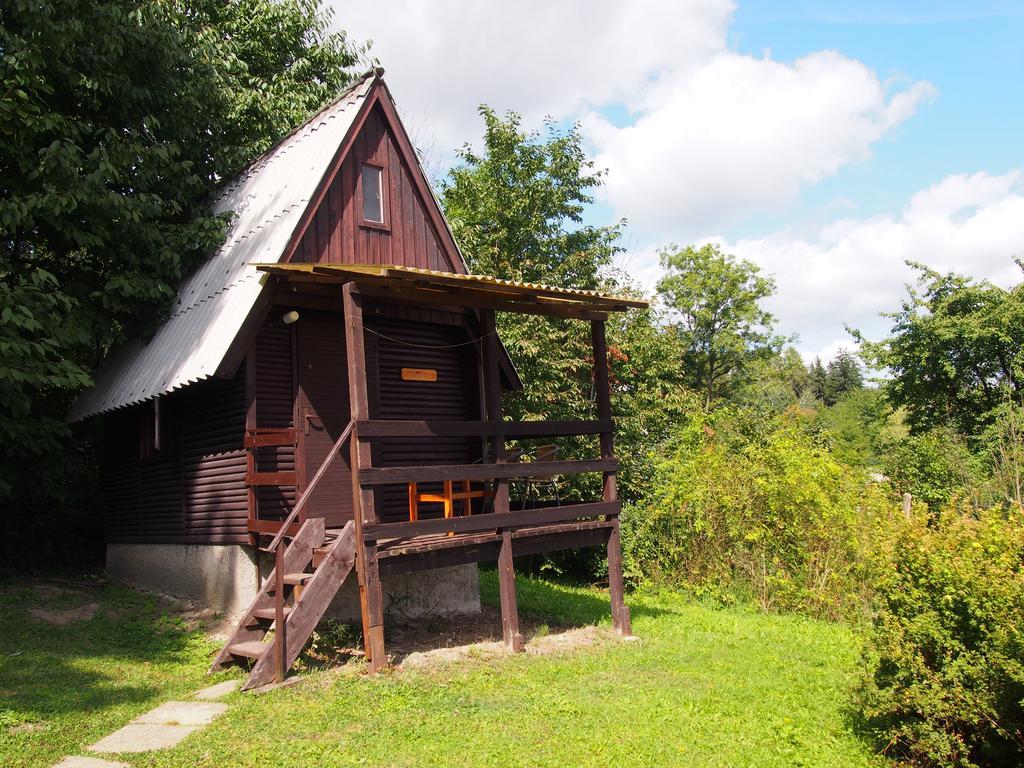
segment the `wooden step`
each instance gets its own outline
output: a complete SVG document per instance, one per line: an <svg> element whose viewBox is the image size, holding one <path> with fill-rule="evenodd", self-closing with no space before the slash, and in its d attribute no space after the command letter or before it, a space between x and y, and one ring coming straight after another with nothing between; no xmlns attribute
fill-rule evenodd
<svg viewBox="0 0 1024 768"><path fill-rule="evenodd" d="M270 644L255 640L236 643L228 646L227 651L233 656L248 657L246 658L257 659L261 658L265 651L273 646Z"/></svg>
<svg viewBox="0 0 1024 768"><path fill-rule="evenodd" d="M328 546L318 548L313 551L312 564L314 568L318 567L329 555L331 547Z"/></svg>
<svg viewBox="0 0 1024 768"><path fill-rule="evenodd" d="M285 573L283 577L283 583L294 586L300 586L311 580L315 574L312 573L299 572L301 573Z"/></svg>
<svg viewBox="0 0 1024 768"><path fill-rule="evenodd" d="M253 617L272 621L276 619L276 610L275 606L270 608L265 608L255 609L252 613ZM285 606L283 610L284 615L286 619L291 610L291 606Z"/></svg>

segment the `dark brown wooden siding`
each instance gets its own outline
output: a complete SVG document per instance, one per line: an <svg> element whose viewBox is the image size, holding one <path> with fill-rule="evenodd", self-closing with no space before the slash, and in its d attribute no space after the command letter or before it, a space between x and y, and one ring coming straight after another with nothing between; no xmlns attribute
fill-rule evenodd
<svg viewBox="0 0 1024 768"><path fill-rule="evenodd" d="M213 379L161 398L161 451L150 458L140 459L140 433L142 420L154 418L151 402L106 415L104 419L104 447L101 468L107 541L129 543L246 543L247 491L244 481L245 455L242 445L245 413L245 380L242 372L230 381Z"/></svg>
<svg viewBox="0 0 1024 768"><path fill-rule="evenodd" d="M392 264L447 271L465 272L458 255L448 253L427 212L437 204L433 199L424 200L413 181L413 172L403 160L380 108L376 106L370 113L352 148L332 182L291 261L305 263L345 263ZM384 168L385 222L383 227L364 224L362 220L362 203L359 177L364 164L368 162Z"/></svg>
<svg viewBox="0 0 1024 768"><path fill-rule="evenodd" d="M475 420L480 419L480 397L477 353L464 326L433 323L417 323L391 318L374 318L367 322L371 412L374 417L382 419ZM409 440L384 444L375 452L374 463L379 466L400 466L474 462L482 457L481 440L460 438L432 438L428 440ZM377 513L383 520L396 521L408 518L407 489L403 486L390 486L377 492ZM407 381L401 378L401 368L420 368L436 370L437 382ZM423 517L440 515L440 509L424 508ZM423 486L423 491L441 491L438 484Z"/></svg>

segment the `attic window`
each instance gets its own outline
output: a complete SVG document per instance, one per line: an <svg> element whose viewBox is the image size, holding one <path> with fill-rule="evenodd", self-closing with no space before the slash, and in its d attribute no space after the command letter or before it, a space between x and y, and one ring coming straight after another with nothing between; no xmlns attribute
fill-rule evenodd
<svg viewBox="0 0 1024 768"><path fill-rule="evenodd" d="M363 218L365 222L376 224L384 224L383 185L383 168L367 164L363 166L361 179L362 185Z"/></svg>

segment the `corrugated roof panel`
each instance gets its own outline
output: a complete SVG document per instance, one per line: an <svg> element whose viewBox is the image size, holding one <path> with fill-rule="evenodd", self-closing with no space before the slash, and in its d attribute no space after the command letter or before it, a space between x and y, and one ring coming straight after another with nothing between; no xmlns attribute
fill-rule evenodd
<svg viewBox="0 0 1024 768"><path fill-rule="evenodd" d="M81 394L67 419L71 421L145 401L214 375L260 295L264 280L252 262L278 263L302 215L353 122L377 75L373 72L345 94L275 146L224 188L212 206L215 213L235 212L225 243L181 284L172 314L147 344L134 340L110 355L95 375L96 386Z"/></svg>

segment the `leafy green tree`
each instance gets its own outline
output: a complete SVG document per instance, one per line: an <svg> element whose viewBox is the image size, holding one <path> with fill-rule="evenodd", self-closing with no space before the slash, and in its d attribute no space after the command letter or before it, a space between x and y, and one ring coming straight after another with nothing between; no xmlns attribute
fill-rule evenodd
<svg viewBox="0 0 1024 768"><path fill-rule="evenodd" d="M741 383L750 363L778 353L786 339L773 333L775 318L761 307L761 302L775 293L775 283L772 278L762 276L758 267L752 263L721 252L718 246L709 244L700 248L671 246L660 251L660 258L665 274L657 286L658 294L678 319L674 326L685 347L683 363L689 385L705 394L705 402L710 405Z"/></svg>
<svg viewBox="0 0 1024 768"><path fill-rule="evenodd" d="M812 391L810 373L799 352L794 347L786 347L780 354L753 361L748 369L748 380L737 392L733 398L736 402L754 407L762 406L776 412L780 412L792 406L803 407L810 407L815 399Z"/></svg>
<svg viewBox="0 0 1024 768"><path fill-rule="evenodd" d="M852 353L844 349L840 351L828 365L825 376L822 401L827 405L832 406L846 395L863 387L863 378L858 361Z"/></svg>
<svg viewBox="0 0 1024 768"><path fill-rule="evenodd" d="M813 396L819 401L824 403L826 398L827 384L827 372L820 359L820 357L816 357L809 370L810 386Z"/></svg>
<svg viewBox="0 0 1024 768"><path fill-rule="evenodd" d="M819 409L816 416L817 422L834 453L848 465L863 468L874 468L880 464L884 447L892 445L896 437L895 433L899 428L898 421L891 412L883 392L877 388L861 388L848 393L830 407Z"/></svg>
<svg viewBox="0 0 1024 768"><path fill-rule="evenodd" d="M918 272L918 288L911 288L901 310L889 316L894 320L890 336L880 342L864 344L863 350L872 366L892 373L886 391L895 405L906 407L909 426L918 433L940 425L951 425L972 436L994 419L994 413L1008 392L1018 401L1024 394L1024 282L1008 289L957 274L941 274L920 264L911 264Z"/></svg>
<svg viewBox="0 0 1024 768"><path fill-rule="evenodd" d="M510 111L503 119L485 105L478 109L484 121L483 151L479 153L467 143L459 153L459 163L441 185L441 197L448 218L473 272L517 280L588 289L599 286L601 269L609 265L618 248L623 222L601 227L581 224L584 206L593 201L592 192L603 183L603 175L586 156L577 125L562 133L552 118L545 121L544 133L523 131L519 114Z"/></svg>
<svg viewBox="0 0 1024 768"><path fill-rule="evenodd" d="M62 421L71 400L108 348L131 334L151 329L171 302L179 277L223 239L226 221L211 216L205 206L213 190L341 90L358 55L341 33L331 33L319 0L93 0L10 1L0 6L0 272L3 284L0 324L0 494L25 500L43 485L58 495L69 464L78 461ZM43 466L53 466L53 483L38 482ZM37 499L31 503L53 508L53 500Z"/></svg>

